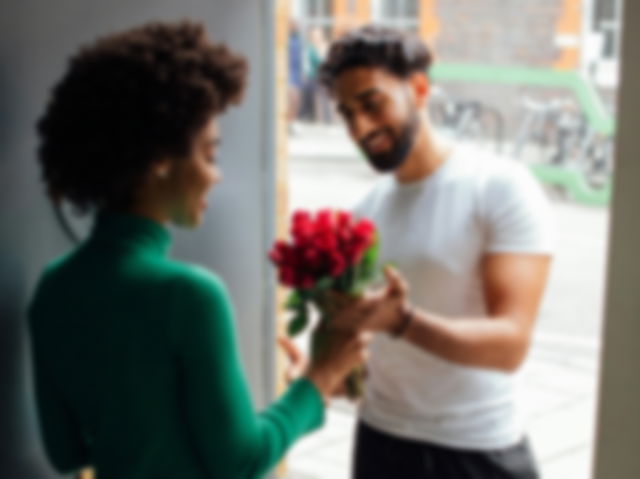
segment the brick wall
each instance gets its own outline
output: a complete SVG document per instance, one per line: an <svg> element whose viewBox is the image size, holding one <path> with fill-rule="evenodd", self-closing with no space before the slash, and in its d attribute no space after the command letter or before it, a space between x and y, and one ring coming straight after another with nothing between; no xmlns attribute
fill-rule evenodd
<svg viewBox="0 0 640 479"><path fill-rule="evenodd" d="M572 49L576 55L577 49L570 47L564 49L557 44L558 34L564 35L578 33L584 2L579 0L433 0L431 13L437 20L439 29L431 45L435 53L437 62L452 62L531 67L554 69L562 68L575 70L578 66L566 61ZM569 90L516 85L511 86L457 82L453 83L442 82L440 86L453 97L480 100L500 111L505 121L505 133L507 138L512 138L520 127L522 120L522 97L532 97L540 101L561 98L577 100ZM599 90L600 94L609 112L613 113L617 92L610 90Z"/></svg>
<svg viewBox="0 0 640 479"><path fill-rule="evenodd" d="M561 52L555 43L558 22L563 12L564 0L436 0L435 13L439 20L440 30L433 46L440 61L452 62L466 62L549 67L557 60Z"/></svg>

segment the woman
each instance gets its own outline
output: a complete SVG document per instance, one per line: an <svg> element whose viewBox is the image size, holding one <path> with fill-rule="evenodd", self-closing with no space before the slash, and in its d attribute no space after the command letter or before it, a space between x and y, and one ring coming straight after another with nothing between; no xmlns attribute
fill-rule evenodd
<svg viewBox="0 0 640 479"><path fill-rule="evenodd" d="M355 336L335 344L332 351L309 366L304 376L292 382L282 397L260 414L255 414L239 359L229 296L221 279L207 270L167 258L170 237L164 225L171 223L190 228L202 223L209 190L222 178L215 161L219 135L216 120L228 105L240 102L246 75L246 61L221 45L210 44L200 23L150 24L101 39L72 58L69 68L56 88L39 126L41 141L39 155L45 182L54 201L68 200L82 211L96 213L95 225L87 241L46 268L30 306L29 319L34 357L37 401L45 448L52 464L63 474L91 465L100 479L191 478L252 478L264 476L298 437L319 427L323 421L324 402L353 366L363 361L363 341Z"/></svg>

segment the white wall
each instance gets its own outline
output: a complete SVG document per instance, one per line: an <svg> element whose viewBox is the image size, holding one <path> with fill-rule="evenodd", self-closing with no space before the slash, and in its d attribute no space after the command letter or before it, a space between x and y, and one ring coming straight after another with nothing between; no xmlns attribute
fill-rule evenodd
<svg viewBox="0 0 640 479"><path fill-rule="evenodd" d="M640 211L640 147L638 133L640 126L640 30L637 26L640 21L640 1L626 0L624 20L621 86L619 108L614 199L612 207L612 216L602 374L600 387L595 475L596 479L640 479Z"/></svg>

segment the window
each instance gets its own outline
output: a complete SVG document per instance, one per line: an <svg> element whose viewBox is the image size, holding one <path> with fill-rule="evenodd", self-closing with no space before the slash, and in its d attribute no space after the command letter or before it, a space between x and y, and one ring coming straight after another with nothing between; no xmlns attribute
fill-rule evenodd
<svg viewBox="0 0 640 479"><path fill-rule="evenodd" d="M376 23L382 25L407 31L414 33L418 33L419 27L419 4L418 0L377 0L374 4L374 13L373 17Z"/></svg>
<svg viewBox="0 0 640 479"><path fill-rule="evenodd" d="M587 35L585 46L586 49L583 56L587 73L591 76L597 85L607 88L615 87L618 82L619 69L618 65L619 47L621 30L622 0L595 0L588 24Z"/></svg>
<svg viewBox="0 0 640 479"><path fill-rule="evenodd" d="M333 0L297 0L297 7L296 9L299 13L301 31L307 33L316 28L321 28L327 38L331 38L332 29L334 24L333 11Z"/></svg>
<svg viewBox="0 0 640 479"><path fill-rule="evenodd" d="M602 49L600 53L602 59L610 59L617 58L619 46L620 28L622 3L621 0L597 0L595 4L592 29L602 37Z"/></svg>

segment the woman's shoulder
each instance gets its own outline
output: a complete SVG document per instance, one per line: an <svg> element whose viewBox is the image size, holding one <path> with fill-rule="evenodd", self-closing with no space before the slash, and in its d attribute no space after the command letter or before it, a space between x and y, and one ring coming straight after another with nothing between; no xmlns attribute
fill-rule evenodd
<svg viewBox="0 0 640 479"><path fill-rule="evenodd" d="M55 290L54 293L57 294L57 290L64 287L64 284L57 278L63 276L68 264L73 256L74 251L68 252L55 258L44 265L36 282L34 290L29 305L29 309L32 309L34 305L44 293L50 290Z"/></svg>
<svg viewBox="0 0 640 479"><path fill-rule="evenodd" d="M225 283L219 275L213 271L200 265L168 259L163 262L162 267L164 279L170 286L172 290L181 296L189 296L195 299L204 297L209 299L219 297L227 297L227 289Z"/></svg>
<svg viewBox="0 0 640 479"><path fill-rule="evenodd" d="M198 265L174 261L167 261L165 268L167 303L167 313L177 321L172 322L179 338L183 341L191 341L201 334L218 336L233 331L232 318L234 313L231 299L226 286L221 277L213 271Z"/></svg>

